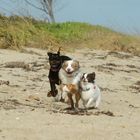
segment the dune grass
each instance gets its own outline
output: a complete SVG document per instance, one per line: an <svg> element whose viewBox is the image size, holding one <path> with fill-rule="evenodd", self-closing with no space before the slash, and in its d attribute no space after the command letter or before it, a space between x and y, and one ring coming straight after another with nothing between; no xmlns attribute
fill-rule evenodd
<svg viewBox="0 0 140 140"><path fill-rule="evenodd" d="M5 17L1 18L0 16L0 48L20 49L24 47L35 47L46 48L49 46L53 45L57 45L58 44L56 39L48 33L35 27L34 23L35 21L29 18L25 18L14 16L12 17L8 17L10 18Z"/></svg>
<svg viewBox="0 0 140 140"><path fill-rule="evenodd" d="M44 48L42 49L49 48L56 48L66 46L74 48L76 46L83 47L81 46L99 49L121 51L129 52L138 55L140 54L140 38L138 37L127 35L121 34L104 27L100 26L95 26L85 23L74 22L58 23L51 24L40 21L27 17L20 17L16 16L6 17L2 15L0 15L0 48L20 50L25 47L31 47Z"/></svg>

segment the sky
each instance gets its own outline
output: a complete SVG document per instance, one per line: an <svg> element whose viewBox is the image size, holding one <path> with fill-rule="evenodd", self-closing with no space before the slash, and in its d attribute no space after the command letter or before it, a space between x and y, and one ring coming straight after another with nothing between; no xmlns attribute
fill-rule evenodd
<svg viewBox="0 0 140 140"><path fill-rule="evenodd" d="M55 6L55 17L57 22L76 21L82 22L86 22L95 25L101 25L107 27L108 27L117 31L129 34L136 34L140 35L140 0L54 0L56 1ZM42 12L28 5L23 1L25 0L0 0L0 13L3 13L7 15L14 14L26 15L30 15L38 19L43 19L45 16ZM37 0L29 0L36 5L35 1Z"/></svg>

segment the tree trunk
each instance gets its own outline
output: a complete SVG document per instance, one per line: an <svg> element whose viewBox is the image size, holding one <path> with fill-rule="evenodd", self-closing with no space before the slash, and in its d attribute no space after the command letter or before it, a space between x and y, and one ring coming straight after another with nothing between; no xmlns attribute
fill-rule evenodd
<svg viewBox="0 0 140 140"><path fill-rule="evenodd" d="M52 23L55 23L55 18L53 13L51 13L49 14L50 18L50 22Z"/></svg>

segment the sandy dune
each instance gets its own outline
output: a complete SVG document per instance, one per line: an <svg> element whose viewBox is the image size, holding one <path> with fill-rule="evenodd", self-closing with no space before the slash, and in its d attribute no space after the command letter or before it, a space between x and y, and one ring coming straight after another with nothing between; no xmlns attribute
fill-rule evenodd
<svg viewBox="0 0 140 140"><path fill-rule="evenodd" d="M94 109L92 110L88 110L88 113L84 112L74 113L65 111L61 111L68 106L67 104L56 102L55 99L47 97L47 93L49 89L49 85L47 76L49 67L46 51L35 49L27 49L27 51L23 53L9 50L0 50L0 140L72 140L140 140L140 57L133 56L130 54L88 49L76 50L77 51L66 54L80 61L82 71L87 72L96 71L96 82L101 89L102 95L102 101L99 110ZM82 103L79 107L83 108ZM9 84L5 81L9 81Z"/></svg>

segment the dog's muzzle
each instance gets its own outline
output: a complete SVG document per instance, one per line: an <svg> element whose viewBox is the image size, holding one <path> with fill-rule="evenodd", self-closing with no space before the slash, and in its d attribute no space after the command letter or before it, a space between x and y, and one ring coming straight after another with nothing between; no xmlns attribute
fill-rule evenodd
<svg viewBox="0 0 140 140"><path fill-rule="evenodd" d="M59 60L55 61L50 61L51 70L54 71L59 71L59 70L61 67L61 61L57 61Z"/></svg>
<svg viewBox="0 0 140 140"><path fill-rule="evenodd" d="M70 75L71 74L72 74L73 72L75 72L70 69L66 69L66 73Z"/></svg>

